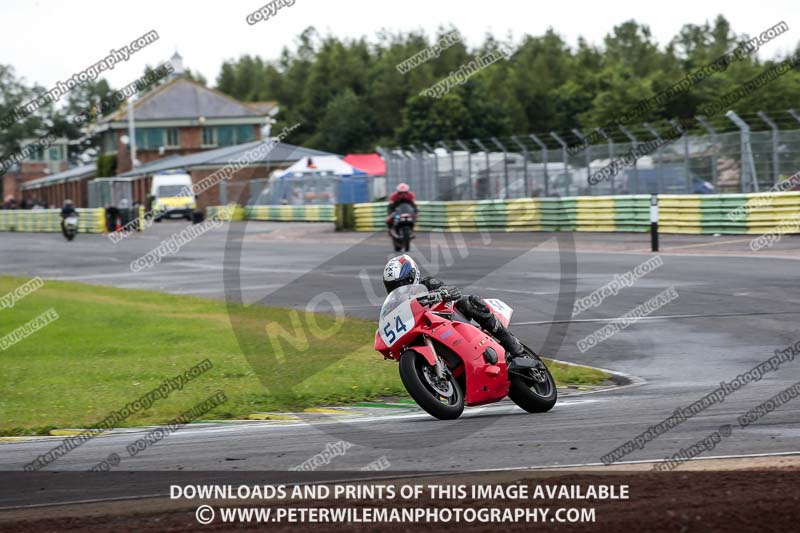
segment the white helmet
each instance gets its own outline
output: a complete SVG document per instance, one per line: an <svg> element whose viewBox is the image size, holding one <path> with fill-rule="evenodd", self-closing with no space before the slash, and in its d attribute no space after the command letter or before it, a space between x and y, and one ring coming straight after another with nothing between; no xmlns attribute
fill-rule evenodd
<svg viewBox="0 0 800 533"><path fill-rule="evenodd" d="M420 271L415 261L408 255L404 254L393 258L388 261L384 269L383 278L384 285L388 294L397 288L401 286L419 283L420 279Z"/></svg>

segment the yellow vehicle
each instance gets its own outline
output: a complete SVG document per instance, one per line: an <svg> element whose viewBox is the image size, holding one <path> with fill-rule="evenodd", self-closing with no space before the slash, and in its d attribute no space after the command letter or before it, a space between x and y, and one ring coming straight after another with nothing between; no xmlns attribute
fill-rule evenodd
<svg viewBox="0 0 800 533"><path fill-rule="evenodd" d="M180 173L157 174L153 176L151 186L151 194L153 198L152 209L155 221L160 222L162 218L182 217L188 220L192 220L192 215L196 207L196 201L192 189L192 180L189 174L183 172Z"/></svg>

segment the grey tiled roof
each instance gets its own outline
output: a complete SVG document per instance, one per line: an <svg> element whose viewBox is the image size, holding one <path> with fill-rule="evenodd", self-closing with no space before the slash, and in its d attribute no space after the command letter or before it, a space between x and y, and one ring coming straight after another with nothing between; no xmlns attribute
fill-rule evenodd
<svg viewBox="0 0 800 533"><path fill-rule="evenodd" d="M85 178L94 174L96 170L96 163L92 163L71 168L67 170L54 174L26 182L21 184L21 189L28 189L51 184Z"/></svg>
<svg viewBox="0 0 800 533"><path fill-rule="evenodd" d="M201 117L209 119L218 118L232 118L253 117L253 123L260 123L263 118L263 114L245 104L238 101L233 98L189 80L178 78L163 85L144 95L141 99L134 103L134 117L135 121L156 120L194 119ZM101 122L125 120L126 114L125 108L121 109Z"/></svg>
<svg viewBox="0 0 800 533"><path fill-rule="evenodd" d="M172 157L151 162L140 166L119 176L123 177L132 177L152 174L157 172L182 168L188 170L193 167L204 166L222 166L234 162L251 150L262 144L269 142L269 140L262 140L200 152L184 156ZM337 154L306 148L284 143L276 143L274 147L263 157L252 163L265 165L268 163L272 165L291 164L302 158Z"/></svg>

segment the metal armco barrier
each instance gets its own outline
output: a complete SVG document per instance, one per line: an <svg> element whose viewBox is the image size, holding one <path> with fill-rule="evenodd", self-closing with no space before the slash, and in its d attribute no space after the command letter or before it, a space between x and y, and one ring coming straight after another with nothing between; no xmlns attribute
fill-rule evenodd
<svg viewBox="0 0 800 533"><path fill-rule="evenodd" d="M60 209L18 210L0 210L0 231L33 232L61 232L61 222ZM105 208L95 208L85 209L80 207L77 211L79 215L78 231L84 233L106 233Z"/></svg>

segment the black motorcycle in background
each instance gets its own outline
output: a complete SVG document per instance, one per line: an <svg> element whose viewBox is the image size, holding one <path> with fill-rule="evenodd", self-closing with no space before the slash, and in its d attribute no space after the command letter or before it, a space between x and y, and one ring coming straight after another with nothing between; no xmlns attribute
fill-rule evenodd
<svg viewBox="0 0 800 533"><path fill-rule="evenodd" d="M393 221L390 231L390 235L393 241L394 249L396 252L403 251L409 251L410 247L410 242L414 237L413 230L416 220L416 214L414 209L410 204L404 203L399 205L392 215Z"/></svg>

